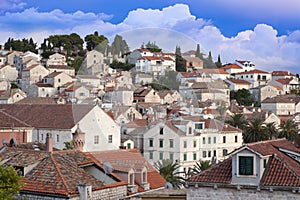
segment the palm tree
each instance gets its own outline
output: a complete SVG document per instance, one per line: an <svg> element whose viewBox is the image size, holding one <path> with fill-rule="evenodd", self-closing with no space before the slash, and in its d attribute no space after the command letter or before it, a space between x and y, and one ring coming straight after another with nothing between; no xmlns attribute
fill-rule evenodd
<svg viewBox="0 0 300 200"><path fill-rule="evenodd" d="M200 172L210 168L212 165L211 161L208 160L204 161L201 160L195 164L193 169L192 170L192 174L198 174Z"/></svg>
<svg viewBox="0 0 300 200"><path fill-rule="evenodd" d="M226 121L226 123L227 123L235 127L237 127L241 129L244 129L245 128L245 124L247 124L246 120L245 119L243 114L237 113L235 114L232 116L231 115L231 119Z"/></svg>
<svg viewBox="0 0 300 200"><path fill-rule="evenodd" d="M155 163L154 167L158 170L161 176L168 182L172 184L174 188L179 188L184 185L184 178L180 175L183 173L179 171L179 167L180 167L178 163L168 159L160 161L159 161Z"/></svg>
<svg viewBox="0 0 300 200"><path fill-rule="evenodd" d="M274 139L278 138L278 130L274 122L269 122L271 123L265 123L265 127L266 131L269 136L269 139Z"/></svg>
<svg viewBox="0 0 300 200"><path fill-rule="evenodd" d="M284 123L280 125L280 130L281 130L279 134L279 138L283 138L284 137L288 139L288 140L293 142L296 143L297 141L298 128L297 123L296 125L294 121L289 119L290 120L288 120Z"/></svg>
<svg viewBox="0 0 300 200"><path fill-rule="evenodd" d="M244 140L245 143L257 142L258 141L268 140L269 138L269 137L261 119L257 118L258 119L254 119L249 122L245 129Z"/></svg>

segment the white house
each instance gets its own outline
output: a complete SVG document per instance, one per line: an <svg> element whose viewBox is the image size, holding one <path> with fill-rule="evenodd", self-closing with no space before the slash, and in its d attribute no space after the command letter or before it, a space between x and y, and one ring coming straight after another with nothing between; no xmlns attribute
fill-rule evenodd
<svg viewBox="0 0 300 200"><path fill-rule="evenodd" d="M92 51L87 52L85 60L83 62L82 66L80 70L81 72L82 70L83 74L92 75L96 75L96 76L105 74L108 66L104 63L105 59L104 55L100 52L96 50L92 50Z"/></svg>
<svg viewBox="0 0 300 200"><path fill-rule="evenodd" d="M233 75L237 73L244 72L243 66L242 68L240 65L233 63L229 63L224 65L223 65L221 69L223 69L231 75Z"/></svg>
<svg viewBox="0 0 300 200"><path fill-rule="evenodd" d="M229 86L230 91L235 91L243 89L249 90L250 88L251 83L247 81L241 79L237 79L229 78L230 79L225 79L224 82L226 82Z"/></svg>
<svg viewBox="0 0 300 200"><path fill-rule="evenodd" d="M53 53L55 54L50 55L48 60L47 61L47 66L52 65L67 65L66 61L66 57L64 55L57 53Z"/></svg>
<svg viewBox="0 0 300 200"><path fill-rule="evenodd" d="M30 137L32 142L35 141L45 143L46 141L46 136L48 133L52 134L53 140L53 147L60 149L65 148L65 142L72 142L73 136L78 129L79 128L81 130L83 143L82 150L86 152L118 149L120 145L120 127L115 123L113 119L106 114L98 105L81 105L59 104L7 104L5 105L0 105L0 109L5 109L8 114L25 123L31 125L34 129Z"/></svg>
<svg viewBox="0 0 300 200"><path fill-rule="evenodd" d="M25 63L28 62L31 60L33 60L35 62L34 64L40 63L41 57L41 56L32 52L28 51L27 52L19 54L16 54L14 57L14 67L15 65L17 69L20 74L22 72L24 68L26 68L30 65L33 63L27 64Z"/></svg>
<svg viewBox="0 0 300 200"><path fill-rule="evenodd" d="M69 75L70 76L75 76L75 69L72 67L65 65L49 65L50 66L47 66L48 71L49 69L49 73L58 72L63 72Z"/></svg>
<svg viewBox="0 0 300 200"><path fill-rule="evenodd" d="M237 73L235 74L235 78L245 80L251 83L251 88L256 87L261 85L265 85L270 81L272 77L270 73L260 70L256 69L254 70Z"/></svg>
<svg viewBox="0 0 300 200"><path fill-rule="evenodd" d="M240 60L235 60L235 63L241 67L242 67L244 72L246 72L251 71L255 69L255 65L254 63L250 61Z"/></svg>
<svg viewBox="0 0 300 200"><path fill-rule="evenodd" d="M175 71L175 60L169 57L151 56L144 56L138 59L137 58L136 67L136 71L139 72L149 73L157 77L165 74L165 71L168 70Z"/></svg>
<svg viewBox="0 0 300 200"><path fill-rule="evenodd" d="M17 69L13 66L9 65L4 65L0 66L0 79L3 80L12 81L16 81L17 77L18 77L18 73Z"/></svg>
<svg viewBox="0 0 300 200"><path fill-rule="evenodd" d="M144 133L144 143L143 145L145 158L152 164L160 160L166 159L170 159L178 162L180 166L180 171L186 171L194 166L194 164L200 160L209 160L216 162L227 157L227 154L236 148L242 145L242 132L238 129L226 124L223 127L221 122L211 119L205 119L198 117L194 117L186 116L188 117L179 118L174 120L163 122L159 122L151 127L151 128Z"/></svg>

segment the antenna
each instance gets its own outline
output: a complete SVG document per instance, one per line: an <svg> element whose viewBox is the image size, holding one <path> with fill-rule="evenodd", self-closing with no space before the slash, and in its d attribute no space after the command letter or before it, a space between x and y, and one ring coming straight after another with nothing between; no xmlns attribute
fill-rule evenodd
<svg viewBox="0 0 300 200"><path fill-rule="evenodd" d="M104 162L103 164L103 168L106 174L111 174L113 170L113 168L110 162Z"/></svg>

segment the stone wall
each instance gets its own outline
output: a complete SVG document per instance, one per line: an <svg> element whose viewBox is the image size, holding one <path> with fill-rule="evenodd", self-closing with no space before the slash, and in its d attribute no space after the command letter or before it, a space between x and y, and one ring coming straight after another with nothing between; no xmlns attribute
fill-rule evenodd
<svg viewBox="0 0 300 200"><path fill-rule="evenodd" d="M97 191L93 191L92 196L93 196L93 200L104 200L104 199L108 200L119 199L126 196L127 194L127 185L123 185L125 186L114 187L100 190Z"/></svg>
<svg viewBox="0 0 300 200"><path fill-rule="evenodd" d="M260 190L260 191L252 189L242 189L240 190L228 188L219 188L215 189L211 187L198 187L200 188L195 188L187 190L187 199L190 200L200 200L198 199L206 200L213 199L213 200L217 199L228 200L240 199L245 200L254 200L252 199L267 200L273 199L280 200L293 200L300 199L300 193L298 192L293 193L292 191L274 191Z"/></svg>

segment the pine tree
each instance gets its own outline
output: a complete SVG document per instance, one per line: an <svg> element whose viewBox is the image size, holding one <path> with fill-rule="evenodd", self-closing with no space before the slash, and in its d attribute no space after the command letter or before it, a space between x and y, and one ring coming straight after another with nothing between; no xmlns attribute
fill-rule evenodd
<svg viewBox="0 0 300 200"><path fill-rule="evenodd" d="M219 53L217 62L215 62L215 63L217 67L217 68L221 68L222 66L221 57L220 59L220 55Z"/></svg>
<svg viewBox="0 0 300 200"><path fill-rule="evenodd" d="M197 44L197 48L196 51L195 56L201 59L203 59L203 56L200 50L200 46L201 45Z"/></svg>

